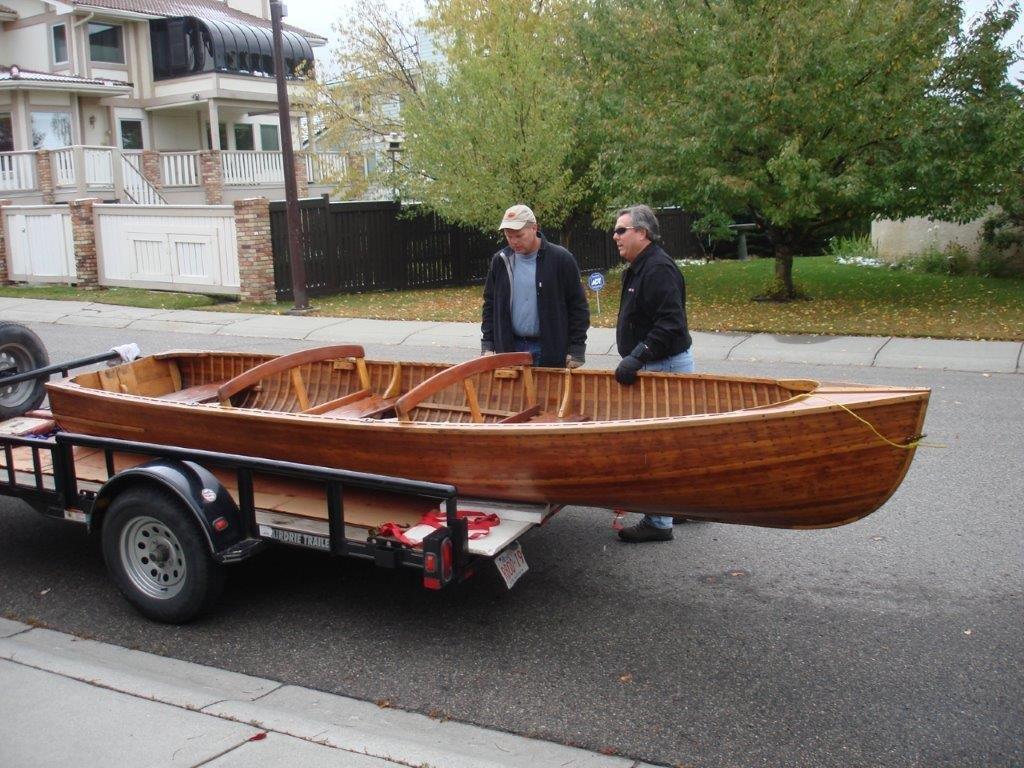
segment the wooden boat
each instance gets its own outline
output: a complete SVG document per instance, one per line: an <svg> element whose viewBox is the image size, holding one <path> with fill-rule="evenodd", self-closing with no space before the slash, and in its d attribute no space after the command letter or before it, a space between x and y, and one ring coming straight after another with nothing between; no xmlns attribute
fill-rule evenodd
<svg viewBox="0 0 1024 768"><path fill-rule="evenodd" d="M242 353L172 351L46 385L55 420L67 431L256 456L454 484L462 496L507 501L594 506L673 515L720 522L794 528L834 526L855 521L880 507L898 487L912 460L925 416L930 390L722 376L642 373L631 387L618 386L611 371L531 368L528 353L490 355L456 365L365 360L360 346L341 344L275 357Z"/></svg>

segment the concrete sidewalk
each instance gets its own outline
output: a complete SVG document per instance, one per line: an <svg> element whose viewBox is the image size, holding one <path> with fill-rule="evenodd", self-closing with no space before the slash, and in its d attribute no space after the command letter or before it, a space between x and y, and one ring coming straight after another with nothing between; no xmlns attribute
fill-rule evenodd
<svg viewBox="0 0 1024 768"><path fill-rule="evenodd" d="M0 320L213 335L294 339L326 344L336 342L480 350L479 324L473 323L398 321L325 317L262 315L192 310L145 309L93 303L0 297ZM723 333L693 332L694 350L702 368L716 361L749 361L932 369L996 373L1024 373L1024 342L947 340L910 338L855 336L778 335L758 333ZM614 328L592 328L588 335L587 362L593 367L610 367L617 359Z"/></svg>
<svg viewBox="0 0 1024 768"><path fill-rule="evenodd" d="M398 768L402 766L445 768L641 768L644 763L387 708L366 702L127 649L0 619L0 742L0 764L14 768L58 766L202 766L229 768L234 766L293 767Z"/></svg>

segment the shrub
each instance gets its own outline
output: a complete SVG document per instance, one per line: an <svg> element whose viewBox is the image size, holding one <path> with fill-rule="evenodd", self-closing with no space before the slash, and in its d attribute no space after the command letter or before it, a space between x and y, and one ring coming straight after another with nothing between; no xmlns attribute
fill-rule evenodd
<svg viewBox="0 0 1024 768"><path fill-rule="evenodd" d="M826 254L835 258L837 263L850 263L865 259L878 260L878 253L869 236L836 236L829 240Z"/></svg>
<svg viewBox="0 0 1024 768"><path fill-rule="evenodd" d="M983 242L979 252L979 257L976 265L979 275L990 277L1024 279L1024 247L1016 246L1001 248L991 242Z"/></svg>
<svg viewBox="0 0 1024 768"><path fill-rule="evenodd" d="M963 276L971 273L974 267L967 249L957 243L951 243L941 250L934 244L909 262L908 266L915 271L953 276Z"/></svg>

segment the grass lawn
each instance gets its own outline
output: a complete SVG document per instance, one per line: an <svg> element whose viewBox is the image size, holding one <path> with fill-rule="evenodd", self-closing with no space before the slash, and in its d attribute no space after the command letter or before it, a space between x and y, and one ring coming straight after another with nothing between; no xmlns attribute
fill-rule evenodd
<svg viewBox="0 0 1024 768"><path fill-rule="evenodd" d="M829 256L797 258L794 269L795 281L811 299L782 304L751 301L751 297L763 293L771 279L775 262L769 259L744 262L722 261L683 268L687 286L689 324L694 330L859 335L926 336L940 338L1024 340L1024 281L973 277L955 277L837 264ZM479 322L482 286L467 287L385 293L345 294L311 299L316 315L393 319ZM83 292L68 288L2 287L0 296L33 296L39 298L67 298L150 307L214 309L224 311L285 312L291 304L263 305L241 304L208 297L127 289ZM601 313L597 315L594 294L588 290L594 326L613 327L618 307L619 273L611 272L601 296Z"/></svg>

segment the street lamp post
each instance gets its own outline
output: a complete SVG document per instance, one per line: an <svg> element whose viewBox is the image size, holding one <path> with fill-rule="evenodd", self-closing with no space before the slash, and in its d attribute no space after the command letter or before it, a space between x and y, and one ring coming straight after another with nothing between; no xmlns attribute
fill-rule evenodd
<svg viewBox="0 0 1024 768"><path fill-rule="evenodd" d="M284 64L282 34L282 19L287 12L280 0L270 0L273 43L273 59L277 93L281 140L281 145L285 187L287 246L291 271L294 306L292 312L306 312L309 308L306 287L306 277L300 242L300 222L289 104Z"/></svg>

